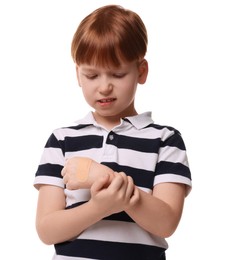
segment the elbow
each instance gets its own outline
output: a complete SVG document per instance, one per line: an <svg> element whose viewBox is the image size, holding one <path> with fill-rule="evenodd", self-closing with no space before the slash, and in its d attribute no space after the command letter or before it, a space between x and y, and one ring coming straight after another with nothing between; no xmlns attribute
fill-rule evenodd
<svg viewBox="0 0 231 260"><path fill-rule="evenodd" d="M165 227L167 228L162 228L162 229L157 231L156 229L152 232L150 232L154 235L164 239L168 238L172 236L176 229L177 228L169 228Z"/></svg>
<svg viewBox="0 0 231 260"><path fill-rule="evenodd" d="M175 228L173 227L171 228L167 228L165 229L161 232L160 232L159 236L162 238L168 238L172 236L176 229L176 226Z"/></svg>
<svg viewBox="0 0 231 260"><path fill-rule="evenodd" d="M173 219L175 218L169 217L171 218L162 219L159 224L157 228L156 224L154 227L153 225L152 232L150 232L154 235L165 239L171 237L173 235L177 228L179 223L179 219L177 218Z"/></svg>
<svg viewBox="0 0 231 260"><path fill-rule="evenodd" d="M44 244L48 245L52 245L56 243L52 238L51 234L49 233L51 233L46 223L44 222L46 221L41 221L38 223L36 223L36 230L39 238Z"/></svg>
<svg viewBox="0 0 231 260"><path fill-rule="evenodd" d="M176 230L180 222L182 213L182 209L180 212L175 212L171 210L166 216L165 219L163 216L162 221L162 228L159 229L160 233L159 236L162 238L168 238L172 236Z"/></svg>
<svg viewBox="0 0 231 260"><path fill-rule="evenodd" d="M172 236L176 230L179 223L179 221L167 221L166 223L165 221L165 225L164 223L162 227L159 231L158 234L154 234L157 235L162 238L168 238Z"/></svg>

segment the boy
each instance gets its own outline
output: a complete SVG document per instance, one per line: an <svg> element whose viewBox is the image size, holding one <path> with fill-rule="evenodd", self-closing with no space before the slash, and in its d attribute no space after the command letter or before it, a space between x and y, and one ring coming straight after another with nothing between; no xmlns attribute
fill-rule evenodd
<svg viewBox="0 0 231 260"><path fill-rule="evenodd" d="M54 259L106 259L110 260L117 259L142 259L165 260L165 250L168 246L165 239L174 233L180 220L185 198L191 187L191 177L184 143L179 132L173 128L154 124L149 111L138 115L134 103L137 85L145 83L148 73L148 63L145 57L148 42L146 29L140 17L135 13L115 5L110 5L99 8L82 20L73 38L71 52L75 63L78 82L86 101L94 110L73 125L54 130L47 142L36 175L34 185L39 191L36 221L36 226L39 237L45 244L54 244L55 250Z"/></svg>

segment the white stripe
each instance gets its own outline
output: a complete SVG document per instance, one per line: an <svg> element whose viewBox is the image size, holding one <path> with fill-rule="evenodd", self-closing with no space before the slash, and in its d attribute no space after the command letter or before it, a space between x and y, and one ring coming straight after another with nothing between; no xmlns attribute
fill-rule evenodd
<svg viewBox="0 0 231 260"><path fill-rule="evenodd" d="M57 148L44 148L44 150L43 154L41 158L40 165L48 163L55 164L64 165L65 161L63 154L61 149Z"/></svg>
<svg viewBox="0 0 231 260"><path fill-rule="evenodd" d="M188 167L188 161L187 157L186 152L185 150L182 150L176 147L165 146L167 147L160 148L159 155L159 161L165 161L177 163L179 162Z"/></svg>
<svg viewBox="0 0 231 260"><path fill-rule="evenodd" d="M190 192L192 188L192 183L190 179L183 176L170 173L171 174L165 174L157 175L154 180L154 186L160 183L167 183L165 182L172 183L181 183L186 185L187 186L186 195L187 196Z"/></svg>
<svg viewBox="0 0 231 260"><path fill-rule="evenodd" d="M120 221L102 220L97 223L93 225L83 232L78 238L83 239L93 239L98 240L115 242L130 243L158 246L167 249L168 245L165 239L155 236L145 231L135 223L124 222Z"/></svg>
<svg viewBox="0 0 231 260"><path fill-rule="evenodd" d="M156 161L158 157L158 155L153 153L148 153L127 149L118 149L117 147L110 145L106 145L106 147L102 149L93 149L85 150L74 152L67 152L65 155L66 158L71 158L75 156L89 157L90 158L98 162L110 162L115 163L115 162L122 166L124 165L135 168L140 169L151 171L153 171L156 164ZM102 153L106 151L106 156ZM110 153L107 151L111 150L111 152Z"/></svg>
<svg viewBox="0 0 231 260"><path fill-rule="evenodd" d="M38 185L43 184L58 186L59 187L64 188L64 186L63 179L57 177L43 176L36 176L34 181L34 185L37 189Z"/></svg>
<svg viewBox="0 0 231 260"><path fill-rule="evenodd" d="M141 138L141 139L145 137L145 139L153 139L160 138L163 140L167 139L167 138L173 134L173 131L170 130L166 128L160 129L155 128L151 127L145 128L138 131L132 127L133 128L125 129L128 131L123 131L123 135L126 136L130 137Z"/></svg>
<svg viewBox="0 0 231 260"><path fill-rule="evenodd" d="M153 153L146 153L133 150L125 149L118 149L114 147L116 151L111 153L112 154L107 156L103 157L103 149L99 149L95 148L96 149L83 150L75 152L66 152L65 159L61 149L57 148L44 148L43 156L41 158L40 165L48 163L55 164L64 165L66 159L71 158L76 156L83 157L88 157L98 162L104 161L109 162L116 162L120 165L124 165L135 168L153 171L155 166L158 155ZM108 151L108 148L105 149Z"/></svg>
<svg viewBox="0 0 231 260"><path fill-rule="evenodd" d="M82 129L78 130L70 128L63 128L57 129L54 131L53 132L55 136L58 140L64 140L64 138L69 137L81 137L89 135L98 135L100 138L103 134L102 135L102 130L93 126L89 126Z"/></svg>
<svg viewBox="0 0 231 260"><path fill-rule="evenodd" d="M80 202L87 201L91 198L90 191L91 190L87 189L71 190L65 189L66 201L66 205L67 207L73 204Z"/></svg>
<svg viewBox="0 0 231 260"><path fill-rule="evenodd" d="M146 170L151 171L153 171L157 161L158 155L154 153L149 153L141 152L133 150L125 149L117 149L119 150L118 152L119 156L118 161L119 165L126 165L134 168Z"/></svg>
<svg viewBox="0 0 231 260"><path fill-rule="evenodd" d="M97 162L101 162L102 158L103 149L95 148L91 148L93 149L84 150L73 152L66 152L65 154L65 158L68 159L76 156L83 157L88 157L96 161Z"/></svg>

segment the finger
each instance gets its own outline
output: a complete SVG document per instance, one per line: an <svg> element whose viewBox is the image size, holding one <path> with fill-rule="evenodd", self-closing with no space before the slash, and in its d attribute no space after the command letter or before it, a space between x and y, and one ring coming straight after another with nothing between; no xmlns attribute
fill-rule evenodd
<svg viewBox="0 0 231 260"><path fill-rule="evenodd" d="M128 194L132 193L133 187L133 179L129 176L128 176L123 172L118 173L122 176L123 180L124 191L126 196L128 196ZM128 186L129 184L129 188Z"/></svg>
<svg viewBox="0 0 231 260"><path fill-rule="evenodd" d="M126 188L125 184L124 186L125 182L124 184L125 180L124 177L119 173L120 174L116 174L111 183L109 186L109 190L110 189L113 191L117 191L122 189L125 190Z"/></svg>
<svg viewBox="0 0 231 260"><path fill-rule="evenodd" d="M64 177L66 173L66 168L64 166L63 169L61 171L61 175Z"/></svg>
<svg viewBox="0 0 231 260"><path fill-rule="evenodd" d="M140 195L138 187L134 186L133 194L130 200L129 204L132 206L134 205L139 201Z"/></svg>
<svg viewBox="0 0 231 260"><path fill-rule="evenodd" d="M107 182L108 182L109 176L110 175L105 175L103 176L94 182L91 188L92 195L93 194L94 194L103 189Z"/></svg>
<svg viewBox="0 0 231 260"><path fill-rule="evenodd" d="M133 180L130 176L127 176L127 180L128 184L127 185L126 195L129 199L130 198L133 196L135 186Z"/></svg>
<svg viewBox="0 0 231 260"><path fill-rule="evenodd" d="M128 176L123 172L119 172L118 174L122 177L123 181L123 185L124 183L126 187L128 183Z"/></svg>
<svg viewBox="0 0 231 260"><path fill-rule="evenodd" d="M68 180L66 176L64 176L63 179L64 184L67 184Z"/></svg>
<svg viewBox="0 0 231 260"><path fill-rule="evenodd" d="M118 172L118 174L120 174L124 179L128 177L127 176L124 172Z"/></svg>

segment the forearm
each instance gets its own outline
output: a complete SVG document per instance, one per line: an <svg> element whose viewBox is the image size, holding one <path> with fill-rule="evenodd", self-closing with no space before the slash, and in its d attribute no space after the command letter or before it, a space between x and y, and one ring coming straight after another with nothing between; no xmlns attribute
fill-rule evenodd
<svg viewBox="0 0 231 260"><path fill-rule="evenodd" d="M139 201L132 207L127 210L126 213L140 226L144 229L153 234L165 238L170 236L175 230L179 222L181 214L175 212L167 203L160 199L139 189L140 197Z"/></svg>
<svg viewBox="0 0 231 260"><path fill-rule="evenodd" d="M99 211L91 200L75 208L64 210L59 210L48 214L41 219L36 224L38 233L41 240L46 244L54 244L70 240L76 237L83 231L90 226L94 224L103 218L103 213Z"/></svg>

